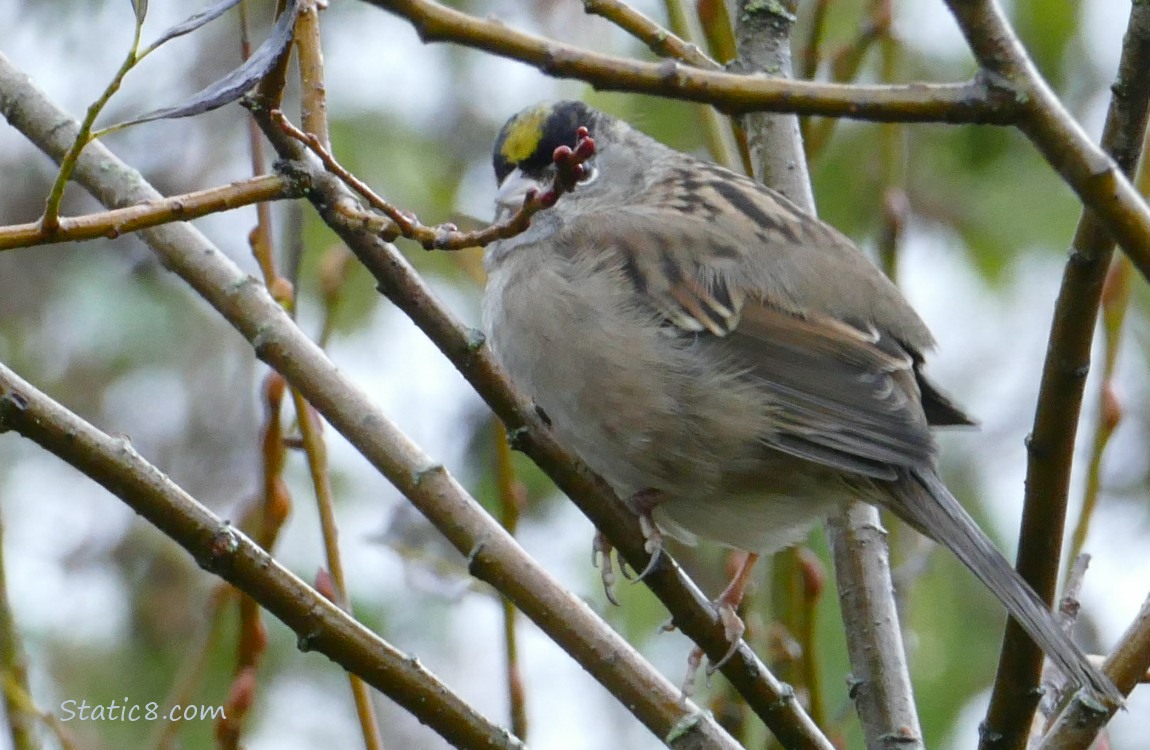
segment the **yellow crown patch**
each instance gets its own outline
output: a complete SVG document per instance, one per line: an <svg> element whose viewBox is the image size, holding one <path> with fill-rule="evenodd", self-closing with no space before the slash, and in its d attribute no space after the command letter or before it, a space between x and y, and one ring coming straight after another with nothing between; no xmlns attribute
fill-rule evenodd
<svg viewBox="0 0 1150 750"><path fill-rule="evenodd" d="M519 113L508 126L500 150L500 155L511 164L517 164L530 158L537 150L544 134L544 126L551 112L552 107L544 105Z"/></svg>

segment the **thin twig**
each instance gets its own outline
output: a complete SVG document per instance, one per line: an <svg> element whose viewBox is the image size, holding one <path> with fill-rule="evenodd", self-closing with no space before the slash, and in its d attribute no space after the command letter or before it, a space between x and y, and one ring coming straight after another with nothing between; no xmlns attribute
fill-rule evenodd
<svg viewBox="0 0 1150 750"><path fill-rule="evenodd" d="M1146 599L1138 614L1102 665L1103 671L1111 678L1122 693L1128 695L1138 683L1144 682L1150 669L1150 599ZM1096 704L1076 698L1067 706L1035 750L1086 750L1091 747L1099 732L1113 715L1117 708L1101 711Z"/></svg>
<svg viewBox="0 0 1150 750"><path fill-rule="evenodd" d="M506 675L510 718L512 730L520 739L527 741L527 729L526 688L523 682L519 657L517 619L517 611L510 599L502 597L504 629ZM495 472L498 491L501 524L512 536L516 535L523 502L523 488L516 478L512 458L512 453L505 428L498 420L494 418L491 432L495 440Z"/></svg>
<svg viewBox="0 0 1150 750"><path fill-rule="evenodd" d="M298 389L292 388L291 393L317 505L328 572L332 583L333 601L346 612L353 615L339 545L334 506L334 498L329 475L326 444L320 429L320 424L310 406ZM375 712L366 683L356 675L348 673L348 678L366 750L381 750L383 745Z"/></svg>
<svg viewBox="0 0 1150 750"><path fill-rule="evenodd" d="M0 251L39 245L103 238L113 239L123 235L168 223L184 221L267 201L300 197L299 191L279 175L262 175L226 185L146 202L131 206L77 217L58 217L56 230L46 231L39 222L0 226Z"/></svg>
<svg viewBox="0 0 1150 750"><path fill-rule="evenodd" d="M696 45L678 36L655 22L621 0L583 0L585 11L606 19L641 41L660 57L676 59L689 65L710 70L721 70L722 66L702 52Z"/></svg>
<svg viewBox="0 0 1150 750"><path fill-rule="evenodd" d="M1114 379L1118 353L1120 349L1125 319L1130 299L1134 269L1127 256L1119 256L1112 259L1103 287L1101 300L1102 310L1103 360L1093 432L1080 511L1073 529L1068 554L1072 560L1082 553L1098 504L1101 491L1102 464L1106 449L1123 416L1123 410Z"/></svg>
<svg viewBox="0 0 1150 750"><path fill-rule="evenodd" d="M580 129L574 147L560 146L553 156L557 168L553 183L547 191L530 192L519 209L503 220L476 231L462 232L451 223L430 227L423 225L414 214L400 209L376 194L369 186L341 165L313 134L303 132L290 123L279 110L269 112L270 119L283 131L306 146L319 157L324 166L368 202L370 206L384 214L390 222L376 223L371 215L359 213L358 217L373 225L373 231L388 243L400 236L420 243L425 249L454 250L485 246L493 242L520 234L526 229L535 214L554 205L563 194L571 190L584 174L583 163L595 153L595 146L585 127Z"/></svg>
<svg viewBox="0 0 1150 750"><path fill-rule="evenodd" d="M52 233L58 226L60 207L65 189L78 159L82 151L92 139L92 128L96 119L116 92L120 89L124 79L140 60L139 49L144 18L144 13L136 13L133 38L130 48L121 65L96 101L89 106L67 154L61 159L59 171L46 201L45 208L40 220L42 230L46 233Z"/></svg>

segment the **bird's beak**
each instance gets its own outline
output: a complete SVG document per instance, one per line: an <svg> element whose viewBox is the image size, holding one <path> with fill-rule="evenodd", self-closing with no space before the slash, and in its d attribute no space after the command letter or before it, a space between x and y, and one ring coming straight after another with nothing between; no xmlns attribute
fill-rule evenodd
<svg viewBox="0 0 1150 750"><path fill-rule="evenodd" d="M520 169L516 168L506 176L496 195L496 219L499 220L521 208L528 193L533 190L540 194L547 186L538 180L527 177Z"/></svg>

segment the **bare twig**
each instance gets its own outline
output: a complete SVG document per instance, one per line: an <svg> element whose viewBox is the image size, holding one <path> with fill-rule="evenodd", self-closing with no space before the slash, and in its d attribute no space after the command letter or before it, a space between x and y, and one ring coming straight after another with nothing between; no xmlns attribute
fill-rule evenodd
<svg viewBox="0 0 1150 750"><path fill-rule="evenodd" d="M301 111L303 130L315 135L319 143L330 149L330 139L328 128L326 90L324 71L324 61L319 28L319 12L322 5L316 0L307 0L302 6L296 25L295 42L298 53L301 88Z"/></svg>
<svg viewBox="0 0 1150 750"><path fill-rule="evenodd" d="M517 612L513 603L506 597L502 597L503 608L506 676L512 730L517 736L526 741L528 728L526 702L526 690L523 684L518 645ZM524 499L524 489L516 478L512 458L512 453L505 427L494 418L491 432L495 439L495 472L498 491L501 524L513 537L516 533Z"/></svg>
<svg viewBox="0 0 1150 750"><path fill-rule="evenodd" d="M1123 418L1123 409L1116 387L1114 378L1125 318L1130 298L1134 269L1127 256L1119 256L1112 259L1103 287L1101 298L1102 312L1103 358L1101 376L1098 389L1098 402L1082 500L1082 505L1072 532L1068 555L1074 560L1084 549L1091 523L1097 509L1101 491L1102 463L1109 441Z"/></svg>
<svg viewBox="0 0 1150 750"><path fill-rule="evenodd" d="M326 559L334 596L330 597L343 611L353 614L339 546L334 506L335 502L328 471L327 448L320 428L321 424L308 403L298 389L292 388L291 393L317 505ZM356 675L349 673L348 678L366 750L381 750L383 745L374 708L366 683Z"/></svg>
<svg viewBox="0 0 1150 750"><path fill-rule="evenodd" d="M675 59L695 67L713 70L721 70L722 66L702 52L695 44L691 43L669 31L621 0L582 0L587 13L600 16L610 21L644 43L658 56Z"/></svg>
<svg viewBox="0 0 1150 750"><path fill-rule="evenodd" d="M45 233L51 233L58 227L59 211L65 189L80 154L92 138L92 128L96 119L112 97L120 88L125 77L139 61L139 47L144 18L144 13L136 13L135 18L134 32L131 46L121 65L96 101L90 105L67 154L60 161L60 168L49 194L40 222L42 229Z"/></svg>
<svg viewBox="0 0 1150 750"><path fill-rule="evenodd" d="M506 218L480 230L463 232L450 223L431 227L425 226L412 214L396 207L376 194L372 189L340 164L313 134L303 132L290 123L282 113L276 110L269 113L270 119L283 131L306 146L317 155L326 168L367 201L369 205L384 214L391 222L376 225L375 217L369 214L353 214L372 225L372 230L389 243L400 236L420 243L425 249L454 250L485 246L495 241L512 237L524 231L535 214L554 205L561 196L572 189L585 173L583 163L595 153L595 145L586 128L579 128L574 147L559 146L553 156L557 169L554 180L549 189L540 193L530 192L519 209Z"/></svg>
<svg viewBox="0 0 1150 750"><path fill-rule="evenodd" d="M38 222L0 227L0 251L46 244L102 238L111 238L172 222L184 221L267 201L299 197L299 192L279 175L263 175L222 186L171 197L163 197L131 206L78 217L58 217L56 230L45 231Z"/></svg>
<svg viewBox="0 0 1150 750"><path fill-rule="evenodd" d="M729 114L757 111L787 112L872 120L966 122L1009 124L1015 121L1020 104L1010 90L989 86L982 80L956 84L912 84L893 86L853 86L740 75L688 67L669 60L662 63L650 63L595 53L509 28L499 21L474 17L429 0L365 0L409 20L425 42L450 41L530 64L550 76L581 79L602 90L630 91L708 103Z"/></svg>
<svg viewBox="0 0 1150 750"><path fill-rule="evenodd" d="M1117 643L1115 649L1104 661L1102 669L1110 677L1121 692L1128 695L1135 685L1145 681L1150 667L1150 598L1143 605L1138 615ZM1035 750L1086 750L1091 747L1098 733L1117 709L1112 707L1109 711L1100 711L1096 704L1076 698L1065 709Z"/></svg>

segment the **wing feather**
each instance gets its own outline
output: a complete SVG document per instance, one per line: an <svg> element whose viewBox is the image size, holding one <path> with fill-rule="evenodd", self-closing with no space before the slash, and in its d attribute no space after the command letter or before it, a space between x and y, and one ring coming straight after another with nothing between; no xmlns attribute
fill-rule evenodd
<svg viewBox="0 0 1150 750"><path fill-rule="evenodd" d="M736 369L762 389L767 415L761 436L764 446L819 463L880 479L894 479L899 468L931 466L935 450L917 374L922 353L897 338L863 308L854 316L824 310L797 310L794 297L780 299L777 290L787 286L786 280L764 279L764 270L781 266L775 255L797 252L785 241L764 246L760 238L733 236L729 228L679 212L660 211L647 204L640 212L621 209L581 217L566 227L568 252L589 252L619 256L614 263L653 312L665 320L669 330L713 349L715 365ZM927 405L956 424L965 416L942 397L941 406ZM788 234L802 241L835 240L831 235L795 230ZM707 254L707 246L722 246L723 251ZM774 224L792 220L784 213ZM933 398L938 392L932 387L924 393ZM922 325L915 317L910 328ZM929 334L916 337L929 343Z"/></svg>

